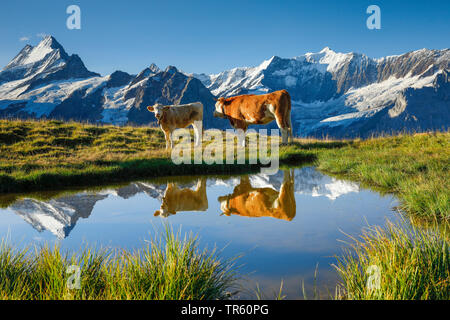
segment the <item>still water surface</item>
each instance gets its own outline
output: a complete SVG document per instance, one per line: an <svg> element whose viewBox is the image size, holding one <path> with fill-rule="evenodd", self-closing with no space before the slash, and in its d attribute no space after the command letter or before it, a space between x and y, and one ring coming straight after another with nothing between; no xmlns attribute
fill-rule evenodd
<svg viewBox="0 0 450 320"><path fill-rule="evenodd" d="M242 253L240 273L247 276L243 285L251 292L239 294L238 298L254 298L256 283L267 298L273 298L283 279L283 293L290 299L302 298L302 280L310 296L317 265L317 284L322 294L327 295L327 288L333 293L338 278L331 264L335 262L334 256L340 254L348 238L343 232L357 237L367 225L383 225L387 217L393 221L399 219L392 209L398 204L395 198L362 188L357 183L336 179L323 174L311 166L298 169L281 170L275 175L252 175L232 177L210 177L174 178L134 182L123 186L58 194L51 199L41 200L25 195L10 203L6 209L0 209L0 236L16 246L25 246L30 244L59 243L62 248L76 250L86 244L93 246L131 249L140 248L169 222L177 230L198 234L201 246L223 248L222 257L233 257Z"/></svg>

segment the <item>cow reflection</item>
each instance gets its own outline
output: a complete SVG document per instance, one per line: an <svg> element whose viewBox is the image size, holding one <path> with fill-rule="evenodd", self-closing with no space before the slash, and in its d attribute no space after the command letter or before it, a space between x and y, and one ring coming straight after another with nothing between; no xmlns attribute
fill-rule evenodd
<svg viewBox="0 0 450 320"><path fill-rule="evenodd" d="M248 177L242 177L239 185L235 187L232 195L223 196L218 198L223 214L228 215L233 214L250 217L270 217L290 221L295 217L296 211L296 206L294 194L294 173L289 170L283 170L283 182L279 192L271 188L253 188Z"/></svg>
<svg viewBox="0 0 450 320"><path fill-rule="evenodd" d="M206 192L206 179L200 179L197 184L194 190L187 188L180 189L176 183L168 183L161 205L160 210L155 211L154 216L160 216L165 218L178 212L183 211L206 211L208 208L208 202Z"/></svg>

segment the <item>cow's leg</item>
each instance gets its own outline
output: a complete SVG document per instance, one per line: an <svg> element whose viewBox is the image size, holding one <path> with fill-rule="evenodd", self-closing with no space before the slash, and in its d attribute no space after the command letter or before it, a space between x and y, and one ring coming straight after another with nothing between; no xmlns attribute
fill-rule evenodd
<svg viewBox="0 0 450 320"><path fill-rule="evenodd" d="M238 142L239 144L239 140L241 140L240 143L241 143L241 147L245 148L246 144L246 129L239 128L235 128L236 132L237 132Z"/></svg>
<svg viewBox="0 0 450 320"><path fill-rule="evenodd" d="M172 147L171 132L169 131L163 131L165 136L166 146L166 150L168 150Z"/></svg>
<svg viewBox="0 0 450 320"><path fill-rule="evenodd" d="M202 140L201 136L202 128L201 122L200 121L199 125L195 123L198 121L196 121L192 124L194 131L194 144L196 147L200 146Z"/></svg>
<svg viewBox="0 0 450 320"><path fill-rule="evenodd" d="M289 129L283 128L281 128L282 139L282 143L283 145L288 144Z"/></svg>
<svg viewBox="0 0 450 320"><path fill-rule="evenodd" d="M206 179L202 178L200 178L197 182L197 184L195 190L197 192L201 190L201 189L205 189L206 187Z"/></svg>
<svg viewBox="0 0 450 320"><path fill-rule="evenodd" d="M287 144L288 140L288 135L289 131L288 129L283 127L279 125L278 125L280 129L281 133L282 141L282 145Z"/></svg>
<svg viewBox="0 0 450 320"><path fill-rule="evenodd" d="M246 136L245 136L248 126L242 121L234 121L232 124L234 128L238 135L238 141L240 136L241 137L242 137L241 143L241 147L244 147L245 149L246 140ZM243 131L242 136L239 132L239 130L241 130Z"/></svg>
<svg viewBox="0 0 450 320"><path fill-rule="evenodd" d="M280 115L275 115L276 121L277 124L280 130L282 138L282 145L287 144L288 140L288 137L289 129L287 128L287 124L285 124L284 125L283 120Z"/></svg>
<svg viewBox="0 0 450 320"><path fill-rule="evenodd" d="M172 135L172 131L170 131L168 137L169 135L170 149L173 149L173 144Z"/></svg>
<svg viewBox="0 0 450 320"><path fill-rule="evenodd" d="M293 141L293 134L292 127L291 116L290 114L288 118L289 132L289 142L292 143Z"/></svg>

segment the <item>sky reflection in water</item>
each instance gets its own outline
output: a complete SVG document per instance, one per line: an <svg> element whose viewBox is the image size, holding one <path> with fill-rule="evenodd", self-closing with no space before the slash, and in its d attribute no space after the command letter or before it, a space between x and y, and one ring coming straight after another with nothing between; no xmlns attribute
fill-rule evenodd
<svg viewBox="0 0 450 320"><path fill-rule="evenodd" d="M318 262L318 284L322 291L326 285L333 294L336 281L336 275L330 264L336 261L334 256L341 253L343 243L337 240L349 240L340 230L351 235L359 235L363 226L384 224L386 217L394 221L398 218L391 209L398 203L392 196L383 196L375 192L361 188L355 183L336 179L322 174L310 166L298 169L281 170L274 176L255 175L235 177L214 178L170 179L171 183L135 182L123 187L58 195L45 201L25 197L13 203L6 209L0 209L0 234L12 244L23 246L29 244L52 243L57 242L65 249L77 249L86 244L130 249L143 247L146 239L151 239L168 222L177 230L181 227L183 232L192 232L199 235L201 246L224 248L222 255L226 257L245 254L238 262L243 265L241 272L248 275L248 288L254 289L257 282L264 293L271 299L284 279L284 292L289 299L302 298L301 285L303 278L308 292L313 283L314 271ZM252 297L244 294L240 297Z"/></svg>

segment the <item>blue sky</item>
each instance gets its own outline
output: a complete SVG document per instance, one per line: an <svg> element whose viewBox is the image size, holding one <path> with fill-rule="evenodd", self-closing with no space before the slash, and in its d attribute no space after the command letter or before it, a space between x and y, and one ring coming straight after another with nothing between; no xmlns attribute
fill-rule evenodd
<svg viewBox="0 0 450 320"><path fill-rule="evenodd" d="M450 1L444 0L410 1L391 0L387 1L343 0L339 1L261 0L219 1L215 0L149 1L102 1L31 0L27 1L3 1L0 5L0 68L6 65L27 42L34 45L40 40L38 34L52 34L65 48L69 54L78 53L89 69L105 75L118 69L132 73L137 73L153 62L162 67L172 64L187 72L216 73L236 66L253 66L272 56L291 57L310 52L320 51L325 45L338 52L356 51L375 57L398 54L422 48L439 49L450 47ZM67 30L66 25L66 8L72 4L80 5L82 25L81 30ZM381 30L369 30L366 26L366 8L374 3L381 8ZM26 42L20 38L30 38Z"/></svg>

